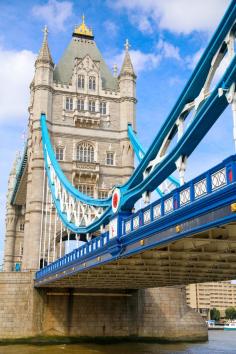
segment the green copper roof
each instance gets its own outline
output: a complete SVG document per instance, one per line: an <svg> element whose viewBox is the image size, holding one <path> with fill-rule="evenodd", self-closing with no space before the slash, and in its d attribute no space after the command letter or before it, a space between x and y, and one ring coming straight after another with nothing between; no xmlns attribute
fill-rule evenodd
<svg viewBox="0 0 236 354"><path fill-rule="evenodd" d="M117 79L112 76L112 74L103 59L99 50L98 49L94 40L85 40L87 39L73 37L70 43L66 49L62 57L59 62L56 66L54 70L54 75L53 77L54 81L67 84L70 82L72 75L74 66L74 62L75 58L82 59L88 54L93 61L99 61L100 65L103 89L117 90Z"/></svg>

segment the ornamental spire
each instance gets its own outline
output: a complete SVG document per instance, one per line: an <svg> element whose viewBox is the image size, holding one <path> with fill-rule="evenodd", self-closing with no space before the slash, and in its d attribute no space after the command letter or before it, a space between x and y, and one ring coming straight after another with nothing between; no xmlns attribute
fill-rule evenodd
<svg viewBox="0 0 236 354"><path fill-rule="evenodd" d="M132 46L129 43L129 42L127 38L124 45L125 49L125 55L121 70L119 76L128 75L130 75L134 77L134 78L136 77L131 60L129 52L129 48Z"/></svg>
<svg viewBox="0 0 236 354"><path fill-rule="evenodd" d="M48 29L46 25L45 26L43 30L42 29L43 33L44 33L42 46L39 52L39 54L37 58L36 63L38 62L49 63L54 66L50 51L48 45Z"/></svg>

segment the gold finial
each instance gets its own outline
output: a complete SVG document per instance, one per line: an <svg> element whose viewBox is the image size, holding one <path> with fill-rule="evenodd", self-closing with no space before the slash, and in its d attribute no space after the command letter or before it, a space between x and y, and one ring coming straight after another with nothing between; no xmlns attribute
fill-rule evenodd
<svg viewBox="0 0 236 354"><path fill-rule="evenodd" d="M124 46L126 51L128 51L131 46L128 39L126 39L125 44Z"/></svg>
<svg viewBox="0 0 236 354"><path fill-rule="evenodd" d="M89 37L93 37L93 34L92 29L90 29L86 26L85 21L85 17L83 13L82 18L82 22L80 26L76 26L74 30L74 34L80 35L84 35Z"/></svg>

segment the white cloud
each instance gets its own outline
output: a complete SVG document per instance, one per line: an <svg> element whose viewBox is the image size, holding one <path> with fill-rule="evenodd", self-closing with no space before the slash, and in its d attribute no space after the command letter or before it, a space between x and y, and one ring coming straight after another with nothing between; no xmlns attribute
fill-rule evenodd
<svg viewBox="0 0 236 354"><path fill-rule="evenodd" d="M36 56L33 52L27 50L17 51L11 51L0 48L0 80L2 89L0 97L0 123L7 121L15 121L27 115L27 108L29 104L29 85L33 78L34 70L34 63Z"/></svg>
<svg viewBox="0 0 236 354"><path fill-rule="evenodd" d="M131 14L130 17L129 17L132 24L138 27L138 28L141 32L149 34L149 33L153 33L153 29L150 21L147 16L143 15L139 13L140 14Z"/></svg>
<svg viewBox="0 0 236 354"><path fill-rule="evenodd" d="M140 72L144 70L150 70L157 67L159 65L161 58L159 54L148 53L144 53L139 50L130 50L130 54L131 58L134 68L135 72Z"/></svg>
<svg viewBox="0 0 236 354"><path fill-rule="evenodd" d="M131 50L129 51L131 59L134 69L135 73L137 74L143 71L148 71L156 68L160 63L163 59L170 58L180 61L181 59L179 52L179 47L174 46L170 43L160 39L157 44L156 49L153 53L145 53L139 50ZM114 63L118 65L118 68L121 68L124 59L125 53L124 51L111 58L108 58L107 61L110 66L113 66Z"/></svg>
<svg viewBox="0 0 236 354"><path fill-rule="evenodd" d="M145 16L147 22L150 19L157 24L159 28L168 30L177 33L189 34L193 31L211 31L215 28L226 10L231 0L170 0L166 1L162 0L118 0L115 2L111 0L107 2L113 7L127 10L130 16L132 23L132 16L139 16L141 22Z"/></svg>
<svg viewBox="0 0 236 354"><path fill-rule="evenodd" d="M176 59L177 60L181 60L180 54L179 52L179 48L175 46L170 43L165 41L162 39L160 39L157 44L157 48L163 56L163 57L168 58Z"/></svg>
<svg viewBox="0 0 236 354"><path fill-rule="evenodd" d="M140 50L131 50L129 51L134 70L136 74L141 73L139 72L144 71L150 70L155 68L159 65L161 58L162 57L158 54L148 53L141 52ZM119 69L121 68L124 58L125 54L124 50L122 53L118 54L111 58L108 58L107 61L111 67L114 63L117 64Z"/></svg>
<svg viewBox="0 0 236 354"><path fill-rule="evenodd" d="M68 1L64 1L60 2L56 0L50 0L44 5L35 5L32 10L32 14L39 19L45 21L46 23L52 31L64 31L65 29L65 22L72 14L72 9L73 5L72 3Z"/></svg>

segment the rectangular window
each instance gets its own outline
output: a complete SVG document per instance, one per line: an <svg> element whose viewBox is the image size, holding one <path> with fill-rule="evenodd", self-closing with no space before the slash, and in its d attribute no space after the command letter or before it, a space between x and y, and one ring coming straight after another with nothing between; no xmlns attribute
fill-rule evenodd
<svg viewBox="0 0 236 354"><path fill-rule="evenodd" d="M59 161L63 161L64 159L64 148L60 147L57 147L56 150L56 159Z"/></svg>
<svg viewBox="0 0 236 354"><path fill-rule="evenodd" d="M73 110L73 98L67 97L66 98L66 110L71 111Z"/></svg>
<svg viewBox="0 0 236 354"><path fill-rule="evenodd" d="M100 102L100 112L102 115L106 115L106 102Z"/></svg>
<svg viewBox="0 0 236 354"><path fill-rule="evenodd" d="M106 160L106 164L109 165L114 165L114 153L112 152L107 152Z"/></svg>
<svg viewBox="0 0 236 354"><path fill-rule="evenodd" d="M89 90L95 90L96 88L96 78L94 76L90 76L89 79Z"/></svg>
<svg viewBox="0 0 236 354"><path fill-rule="evenodd" d="M89 111L91 112L95 112L95 101L93 100L89 100Z"/></svg>
<svg viewBox="0 0 236 354"><path fill-rule="evenodd" d="M79 75L78 78L78 88L82 88L83 90L85 83L84 75Z"/></svg>
<svg viewBox="0 0 236 354"><path fill-rule="evenodd" d="M24 231L24 223L20 223L20 226L19 227L20 231Z"/></svg>
<svg viewBox="0 0 236 354"><path fill-rule="evenodd" d="M78 99L77 103L77 107L78 111L84 111L84 100L82 99Z"/></svg>
<svg viewBox="0 0 236 354"><path fill-rule="evenodd" d="M94 185L80 184L78 187L79 191L82 193L92 197L94 196Z"/></svg>
<svg viewBox="0 0 236 354"><path fill-rule="evenodd" d="M99 194L99 199L106 199L108 196L108 191L100 191Z"/></svg>

